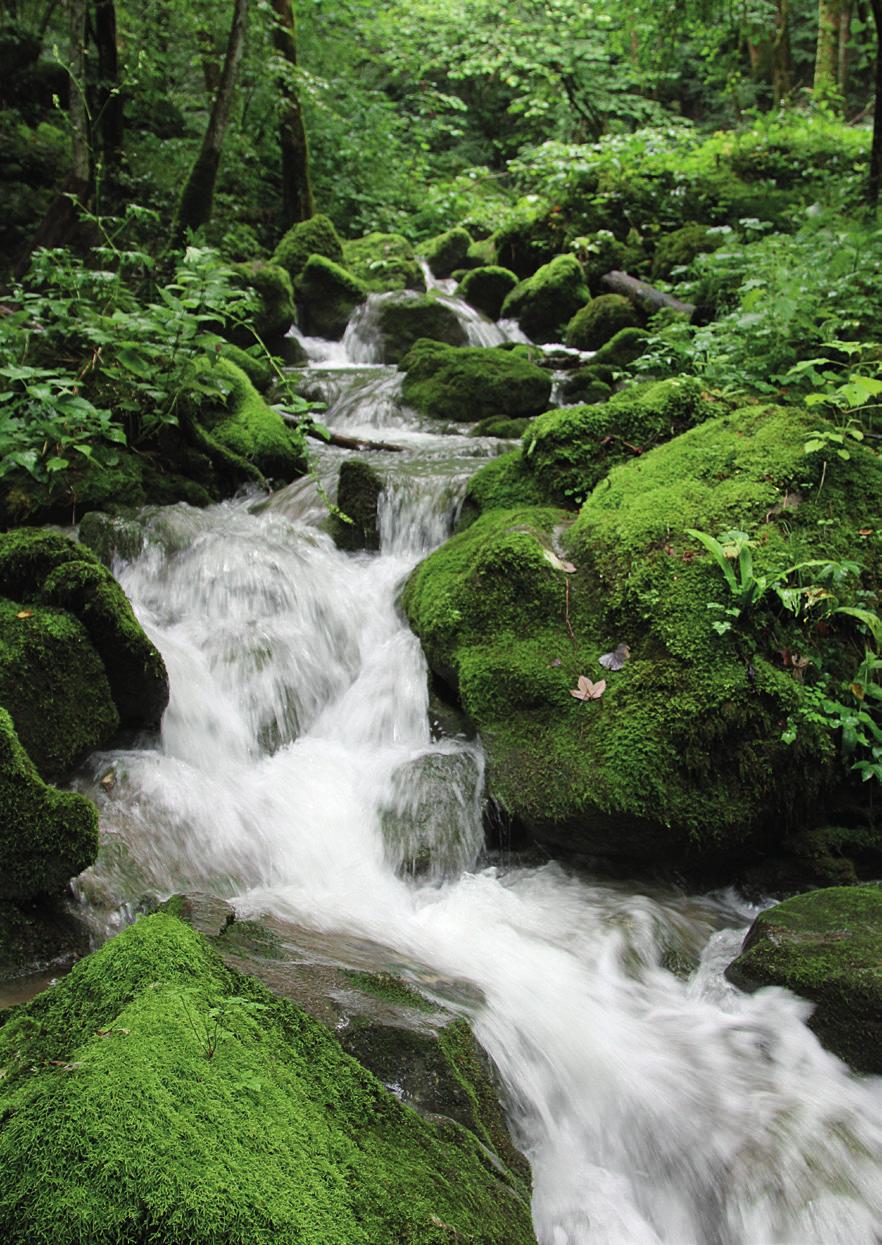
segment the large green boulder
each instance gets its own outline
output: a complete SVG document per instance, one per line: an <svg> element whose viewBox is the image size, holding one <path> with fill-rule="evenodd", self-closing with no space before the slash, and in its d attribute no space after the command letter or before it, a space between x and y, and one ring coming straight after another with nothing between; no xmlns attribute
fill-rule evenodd
<svg viewBox="0 0 882 1245"><path fill-rule="evenodd" d="M547 409L551 392L550 374L512 351L478 347L457 348L425 340L417 343L400 363L406 373L402 389L404 400L421 413L436 418L462 422L473 422L493 417L520 418L534 416Z"/></svg>
<svg viewBox="0 0 882 1245"><path fill-rule="evenodd" d="M345 267L371 291L379 293L407 289L421 291L424 287L423 277L412 246L402 235L376 232L358 239L343 242L343 255Z"/></svg>
<svg viewBox="0 0 882 1245"><path fill-rule="evenodd" d="M11 1245L51 1238L59 1245L140 1245L146 1233L168 1245L260 1245L283 1241L296 1245L367 1245L397 1241L426 1245L472 1240L487 1245L526 1245L534 1240L523 1186L467 1129L451 1120L425 1121L351 1057L322 1025L254 980L228 968L204 938L170 914L160 913L142 919L80 963L52 989L19 1010L0 1029L0 1113L5 1124L0 1135L0 1230ZM35 1155L39 1156L40 1180L34 1180Z"/></svg>
<svg viewBox="0 0 882 1245"><path fill-rule="evenodd" d="M590 296L579 261L572 255L559 255L516 286L506 298L501 309L501 317L517 319L523 332L536 342L551 342L561 340L566 326L577 310L585 304Z"/></svg>
<svg viewBox="0 0 882 1245"><path fill-rule="evenodd" d="M294 321L295 312L292 280L284 266L255 261L236 265L234 269L242 283L255 291L259 303L254 315L254 329L265 342L276 342L287 333ZM241 342L246 346L251 344L249 335L242 333Z"/></svg>
<svg viewBox="0 0 882 1245"><path fill-rule="evenodd" d="M473 269L464 276L457 289L457 296L464 300L494 321L498 319L506 298L518 284L518 277L508 269L496 266L487 266Z"/></svg>
<svg viewBox="0 0 882 1245"><path fill-rule="evenodd" d="M291 227L278 244L272 258L273 262L286 270L291 280L295 281L305 267L310 256L319 255L340 265L343 261L343 246L332 221L324 215L318 214Z"/></svg>
<svg viewBox="0 0 882 1245"><path fill-rule="evenodd" d="M406 292L388 295L379 301L376 309L378 330L380 337L382 360L387 363L399 363L415 343L422 338L439 341L451 346L465 346L468 340L466 332L452 307L431 294L422 295Z"/></svg>
<svg viewBox="0 0 882 1245"><path fill-rule="evenodd" d="M435 672L455 689L486 745L491 794L537 839L563 850L642 863L659 862L683 868L775 849L796 830L830 821L849 779L836 736L812 714L812 687L780 654L795 653L838 678L854 677L856 624L842 617L817 630L788 613L771 593L761 595L730 632L712 625L726 616L708 607L728 600L723 571L687 529L719 534L738 527L754 537L754 572L759 579L813 558L837 560L854 556L854 515L873 529L882 513L882 466L875 454L857 445L848 462L805 455L804 445L819 422L814 413L758 406L706 420L666 443L612 467L591 492L574 521L566 510L530 506L486 510L417 568L406 586L403 606ZM494 483L503 507L516 491L523 464L509 458ZM878 557L867 544L861 590L873 592L879 585ZM623 644L630 648L620 670L606 672L599 659Z"/></svg>
<svg viewBox="0 0 882 1245"><path fill-rule="evenodd" d="M753 990L765 986L784 986L816 1004L808 1023L825 1045L862 1072L882 1073L882 886L858 887L835 887L797 895L761 913L750 929L740 954L727 969L727 977L742 989Z"/></svg>
<svg viewBox="0 0 882 1245"><path fill-rule="evenodd" d="M664 441L720 412L720 407L705 396L700 382L692 378L683 377L664 381L629 386L606 401L549 411L531 423L524 436L523 448L525 463L546 499L560 505L572 506L583 501L614 464L632 459Z"/></svg>
<svg viewBox="0 0 882 1245"><path fill-rule="evenodd" d="M473 243L473 239L465 229L457 227L426 242L422 247L423 255L433 275L438 278L447 278L456 270L469 266L469 250Z"/></svg>
<svg viewBox="0 0 882 1245"><path fill-rule="evenodd" d="M307 335L334 340L342 338L353 310L367 298L369 292L366 285L332 260L314 255L309 257L296 283L296 297L300 326Z"/></svg>
<svg viewBox="0 0 882 1245"><path fill-rule="evenodd" d="M623 330L641 326L640 314L629 300L618 294L604 294L593 299L573 315L566 328L565 345L579 350L597 351Z"/></svg>
<svg viewBox="0 0 882 1245"><path fill-rule="evenodd" d="M267 478L291 480L304 472L303 455L291 431L279 413L268 405L244 372L228 359L222 357L215 365L228 389L224 401L207 403L199 412L199 425L208 435L207 449L225 454L231 473L253 478Z"/></svg>

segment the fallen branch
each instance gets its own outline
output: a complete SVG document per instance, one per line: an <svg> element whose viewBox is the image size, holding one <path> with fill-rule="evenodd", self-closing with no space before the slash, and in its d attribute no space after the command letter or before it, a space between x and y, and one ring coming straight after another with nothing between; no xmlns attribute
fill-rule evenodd
<svg viewBox="0 0 882 1245"><path fill-rule="evenodd" d="M307 433L317 439L340 448L360 451L378 451L403 452L406 447L381 441L360 439L346 436L340 433L332 432L328 435L313 428L309 428Z"/></svg>
<svg viewBox="0 0 882 1245"><path fill-rule="evenodd" d="M651 314L663 308L669 308L692 317L696 310L696 305L682 301L622 271L613 270L602 276L602 282L614 292L625 296L640 310L647 314Z"/></svg>

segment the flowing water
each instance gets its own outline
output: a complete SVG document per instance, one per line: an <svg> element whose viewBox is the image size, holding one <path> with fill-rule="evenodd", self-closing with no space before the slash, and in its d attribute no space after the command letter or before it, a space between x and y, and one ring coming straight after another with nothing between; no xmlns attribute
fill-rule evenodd
<svg viewBox="0 0 882 1245"><path fill-rule="evenodd" d="M142 556L115 568L145 627L168 662L172 693L160 742L94 757L92 790L102 810L103 845L99 863L79 880L80 895L103 935L127 920L140 895L201 888L230 898L241 915L270 914L322 933L367 938L428 979L469 983L476 1034L496 1061L509 1095L513 1128L534 1169L534 1226L543 1245L876 1245L882 1222L882 1080L857 1078L819 1046L805 1024L808 1006L780 989L742 996L721 975L754 913L732 895L689 897L675 891L592 881L551 864L527 866L482 857L480 742L430 733L426 664L395 603L406 574L448 534L469 475L499 444L433 430L402 405L396 370L366 365L371 327L357 316L343 344L307 343L314 365L307 382L329 403L329 426L404 446L370 456L384 475L380 554L341 554L321 528L325 509L314 482L299 481L270 498L244 497L200 512L181 505L146 514ZM324 448L317 474L332 489L343 453ZM684 976L669 970L674 963L693 966Z"/></svg>

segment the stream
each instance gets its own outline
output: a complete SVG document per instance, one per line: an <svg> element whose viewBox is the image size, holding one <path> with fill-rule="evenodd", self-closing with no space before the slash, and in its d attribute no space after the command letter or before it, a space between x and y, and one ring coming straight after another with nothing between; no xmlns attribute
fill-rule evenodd
<svg viewBox="0 0 882 1245"><path fill-rule="evenodd" d="M306 383L329 404L324 420L334 431L403 445L403 452L369 454L387 482L381 500L380 553L340 553L322 527L326 512L315 479L300 480L271 496L246 495L200 512L183 504L146 512L142 554L113 568L169 669L172 695L159 739L94 756L80 786L100 803L103 847L97 864L78 880L78 894L99 940L130 921L141 896L202 889L227 898L241 916L270 916L325 935L370 939L417 976L469 985L470 1019L506 1085L513 1132L534 1170L534 1224L540 1245L867 1245L882 1241L882 1080L855 1077L806 1028L809 1005L780 989L743 996L722 977L756 911L733 893L690 896L675 889L596 880L560 866L483 853L481 742L430 728L427 670L419 645L396 606L408 572L449 534L471 473L508 444L440 430L402 405L397 369L377 365L370 304L356 314L342 343L304 341L311 361ZM494 326L452 299L474 343L493 344L516 336L516 326ZM316 474L332 496L344 452L323 446Z"/></svg>

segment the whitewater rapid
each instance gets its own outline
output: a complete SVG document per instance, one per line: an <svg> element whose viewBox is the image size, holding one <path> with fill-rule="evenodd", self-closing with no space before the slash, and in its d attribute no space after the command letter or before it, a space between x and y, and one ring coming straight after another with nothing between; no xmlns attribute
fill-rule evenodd
<svg viewBox="0 0 882 1245"><path fill-rule="evenodd" d="M882 1218L882 1080L857 1077L819 1045L805 1024L809 1006L781 989L743 996L722 977L755 911L731 894L697 896L576 877L554 863L527 866L483 857L481 742L459 736L432 738L426 662L396 603L411 568L447 536L471 473L499 444L432 429L401 404L399 375L338 347L312 343L313 383L330 404L325 420L333 428L402 444L402 452L371 455L384 477L379 554L342 554L323 530L325 510L315 481L299 481L268 500L250 495L199 512L182 504L144 514L142 554L114 568L170 671L171 697L159 741L97 756L91 768L102 821L102 856L79 882L79 893L105 934L129 919L139 895L201 889L228 897L242 916L270 914L316 930L360 935L389 948L400 961L475 987L471 1020L507 1088L513 1131L533 1167L535 1228L540 1245L879 1245ZM317 467L321 482L332 491L343 453L326 448ZM371 335L364 321L348 337ZM429 864L409 868L415 853Z"/></svg>

